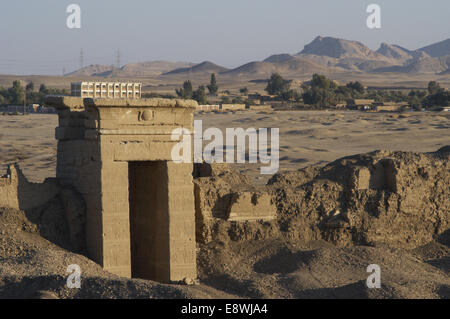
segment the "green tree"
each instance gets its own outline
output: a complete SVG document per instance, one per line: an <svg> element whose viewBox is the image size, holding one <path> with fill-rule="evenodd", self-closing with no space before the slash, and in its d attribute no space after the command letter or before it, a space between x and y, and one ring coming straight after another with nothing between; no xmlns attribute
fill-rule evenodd
<svg viewBox="0 0 450 319"><path fill-rule="evenodd" d="M439 84L438 82L434 81L430 81L428 84L428 93L431 95L438 93L441 91L442 91L442 89Z"/></svg>
<svg viewBox="0 0 450 319"><path fill-rule="evenodd" d="M431 95L428 95L424 100L422 104L426 107L428 108L436 106L441 106L445 107L450 105L450 92L442 90L441 90L436 93Z"/></svg>
<svg viewBox="0 0 450 319"><path fill-rule="evenodd" d="M314 74L310 83L310 87L304 87L304 92L302 96L304 103L312 105L319 107L324 107L336 104L346 99L347 95L351 95L352 89L348 87L338 87L336 83L322 75Z"/></svg>
<svg viewBox="0 0 450 319"><path fill-rule="evenodd" d="M335 92L337 99L341 101L345 101L349 99L354 98L357 96L359 96L359 94L355 94L355 91L350 88L346 85L347 86L339 86L335 91Z"/></svg>
<svg viewBox="0 0 450 319"><path fill-rule="evenodd" d="M422 90L411 90L408 95L408 97L416 97L420 99L422 99L426 97L427 93L426 91Z"/></svg>
<svg viewBox="0 0 450 319"><path fill-rule="evenodd" d="M28 92L32 92L34 89L34 84L32 81L30 82L26 85L26 91Z"/></svg>
<svg viewBox="0 0 450 319"><path fill-rule="evenodd" d="M222 104L230 104L231 102L231 101L230 97L226 96L222 96L221 101Z"/></svg>
<svg viewBox="0 0 450 319"><path fill-rule="evenodd" d="M192 98L198 102L198 103L202 105L203 104L207 104L206 91L204 86L202 85L203 86L199 86L197 90L193 92L193 94Z"/></svg>
<svg viewBox="0 0 450 319"><path fill-rule="evenodd" d="M45 94L49 94L49 90L47 88L45 84L41 84L39 90L40 93Z"/></svg>
<svg viewBox="0 0 450 319"><path fill-rule="evenodd" d="M272 95L279 95L284 91L287 89L287 82L281 75L277 73L273 73L271 76L265 89L265 91Z"/></svg>
<svg viewBox="0 0 450 319"><path fill-rule="evenodd" d="M298 91L294 90L284 90L279 96L281 100L286 101L295 101L299 102L301 100L302 96Z"/></svg>
<svg viewBox="0 0 450 319"><path fill-rule="evenodd" d="M235 104L245 104L245 100L241 97L239 96L234 98L233 97L232 103Z"/></svg>
<svg viewBox="0 0 450 319"><path fill-rule="evenodd" d="M212 73L211 76L210 83L207 87L210 94L217 94L219 88L217 84L216 79L215 73Z"/></svg>
<svg viewBox="0 0 450 319"><path fill-rule="evenodd" d="M415 96L408 99L408 102L412 109L419 111L422 109L422 101L416 96Z"/></svg>
<svg viewBox="0 0 450 319"><path fill-rule="evenodd" d="M363 94L365 90L364 87L361 82L357 81L353 82L350 82L346 84L346 87L361 94Z"/></svg>
<svg viewBox="0 0 450 319"><path fill-rule="evenodd" d="M318 88L326 90L333 90L337 88L337 86L335 82L327 78L323 75L315 74L314 73L311 82L311 87L314 88Z"/></svg>
<svg viewBox="0 0 450 319"><path fill-rule="evenodd" d="M247 95L249 91L248 91L247 87L242 88L240 89L240 93L243 95Z"/></svg>
<svg viewBox="0 0 450 319"><path fill-rule="evenodd" d="M176 89L176 94L180 97L184 99L191 99L193 95L193 89L192 84L190 80L188 80L183 83L183 87L179 89Z"/></svg>
<svg viewBox="0 0 450 319"><path fill-rule="evenodd" d="M9 95L8 91L4 88L5 87L0 86L0 95L3 99L3 103L1 104L6 104L8 103Z"/></svg>
<svg viewBox="0 0 450 319"><path fill-rule="evenodd" d="M24 102L25 97L25 93L24 89L21 85L20 81L16 80L15 80L12 87L8 89L8 92L10 97L11 103L16 104L23 104Z"/></svg>
<svg viewBox="0 0 450 319"><path fill-rule="evenodd" d="M411 107L412 109L416 110L420 110L422 109L422 105L427 94L427 92L423 90L411 90L408 95L406 99L407 99L408 103Z"/></svg>

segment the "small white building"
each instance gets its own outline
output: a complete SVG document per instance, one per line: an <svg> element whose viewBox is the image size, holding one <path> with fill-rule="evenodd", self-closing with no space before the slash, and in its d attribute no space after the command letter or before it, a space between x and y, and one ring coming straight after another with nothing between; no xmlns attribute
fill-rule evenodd
<svg viewBox="0 0 450 319"><path fill-rule="evenodd" d="M124 99L126 98L131 99L137 99L141 98L141 91L142 85L141 83L121 82L72 82L71 85L71 95L74 96L86 98L113 98Z"/></svg>

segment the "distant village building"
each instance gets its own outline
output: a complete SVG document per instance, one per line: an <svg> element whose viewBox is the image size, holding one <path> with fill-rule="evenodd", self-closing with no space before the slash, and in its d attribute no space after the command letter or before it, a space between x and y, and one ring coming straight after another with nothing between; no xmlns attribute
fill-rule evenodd
<svg viewBox="0 0 450 319"><path fill-rule="evenodd" d="M141 98L141 93L142 83L116 82L72 82L71 85L71 95L76 97L89 98L117 98L121 99L125 98L132 99L137 99Z"/></svg>
<svg viewBox="0 0 450 319"><path fill-rule="evenodd" d="M40 105L38 104L32 104L27 106L27 112L30 113L37 113L39 111Z"/></svg>
<svg viewBox="0 0 450 319"><path fill-rule="evenodd" d="M272 106L267 104L263 104L265 105L250 105L249 108L250 110L259 111L270 111L272 110Z"/></svg>
<svg viewBox="0 0 450 319"><path fill-rule="evenodd" d="M198 105L196 109L199 111L209 111L218 110L220 109L220 105L216 104L214 105Z"/></svg>
<svg viewBox="0 0 450 319"><path fill-rule="evenodd" d="M257 101L261 100L261 94L257 93L251 93L249 94L248 95L248 99L251 100L259 100Z"/></svg>
<svg viewBox="0 0 450 319"><path fill-rule="evenodd" d="M222 104L221 106L221 110L232 110L230 111L239 110L244 110L246 109L246 105L244 104Z"/></svg>
<svg viewBox="0 0 450 319"><path fill-rule="evenodd" d="M351 99L347 101L347 108L354 110L366 110L370 109L375 100L371 99Z"/></svg>
<svg viewBox="0 0 450 319"><path fill-rule="evenodd" d="M378 112L395 112L400 111L405 108L409 107L408 103L404 102L395 103L391 103L387 102L389 103L381 103L374 106L373 109L374 110Z"/></svg>

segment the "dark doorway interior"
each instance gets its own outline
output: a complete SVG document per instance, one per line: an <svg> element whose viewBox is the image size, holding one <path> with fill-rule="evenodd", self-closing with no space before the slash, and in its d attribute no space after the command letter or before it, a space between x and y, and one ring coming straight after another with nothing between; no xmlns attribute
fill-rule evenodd
<svg viewBox="0 0 450 319"><path fill-rule="evenodd" d="M168 187L167 162L163 161L148 161L144 162L129 162L129 187L130 221L131 263L132 277L152 280L167 281L169 277L169 238L168 203Z"/></svg>

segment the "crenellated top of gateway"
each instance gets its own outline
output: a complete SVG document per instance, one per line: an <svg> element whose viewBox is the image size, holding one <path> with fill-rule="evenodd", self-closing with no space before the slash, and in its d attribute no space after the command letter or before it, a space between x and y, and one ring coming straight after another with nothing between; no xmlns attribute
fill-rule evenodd
<svg viewBox="0 0 450 319"><path fill-rule="evenodd" d="M86 98L96 98L119 99L141 99L141 93L142 83L134 82L87 82L71 82L71 96Z"/></svg>

